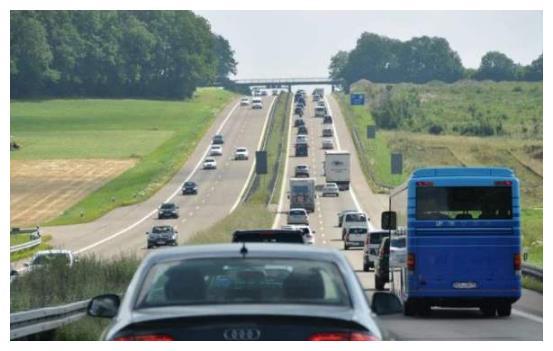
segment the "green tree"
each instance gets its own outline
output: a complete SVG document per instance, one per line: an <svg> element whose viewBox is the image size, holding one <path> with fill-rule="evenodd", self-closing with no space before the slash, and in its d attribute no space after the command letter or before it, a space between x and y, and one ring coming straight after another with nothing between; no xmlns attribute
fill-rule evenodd
<svg viewBox="0 0 553 351"><path fill-rule="evenodd" d="M348 63L348 52L341 50L331 57L331 61L329 67L329 74L330 78L338 80L342 78L343 72Z"/></svg>
<svg viewBox="0 0 553 351"><path fill-rule="evenodd" d="M237 63L234 57L234 52L231 47L228 41L223 37L219 35L213 35L213 45L214 53L217 63L217 67L216 71L217 79L227 78L231 74L236 74L237 72L236 67Z"/></svg>
<svg viewBox="0 0 553 351"><path fill-rule="evenodd" d="M530 65L525 68L524 79L530 81L543 81L543 54L541 54L537 59L533 61Z"/></svg>
<svg viewBox="0 0 553 351"><path fill-rule="evenodd" d="M517 66L512 59L511 59L504 54L496 51L492 51L487 53L482 57L480 65L475 75L475 79L481 80L508 81L512 81L516 79Z"/></svg>

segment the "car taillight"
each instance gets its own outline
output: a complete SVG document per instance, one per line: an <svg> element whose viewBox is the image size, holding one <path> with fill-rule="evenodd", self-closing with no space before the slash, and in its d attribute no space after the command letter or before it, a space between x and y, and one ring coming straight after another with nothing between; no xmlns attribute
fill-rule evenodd
<svg viewBox="0 0 553 351"><path fill-rule="evenodd" d="M421 187L430 187L434 185L434 183L429 181L418 181L417 183L416 181L416 186Z"/></svg>
<svg viewBox="0 0 553 351"><path fill-rule="evenodd" d="M520 271L521 269L521 255L519 254L515 254L514 257L514 270L516 271Z"/></svg>
<svg viewBox="0 0 553 351"><path fill-rule="evenodd" d="M172 341L176 340L172 337L168 335L162 334L147 334L143 335L135 335L121 336L114 339L114 341Z"/></svg>
<svg viewBox="0 0 553 351"><path fill-rule="evenodd" d="M407 266L408 270L413 271L415 270L416 261L415 256L415 254L411 253L410 252L407 256Z"/></svg>
<svg viewBox="0 0 553 351"><path fill-rule="evenodd" d="M506 180L502 180L504 181L495 181L494 185L495 184L497 186L505 186L509 187L512 186L512 181Z"/></svg>
<svg viewBox="0 0 553 351"><path fill-rule="evenodd" d="M316 333L312 335L307 339L310 341L380 341L377 337L367 332L319 332L321 333Z"/></svg>

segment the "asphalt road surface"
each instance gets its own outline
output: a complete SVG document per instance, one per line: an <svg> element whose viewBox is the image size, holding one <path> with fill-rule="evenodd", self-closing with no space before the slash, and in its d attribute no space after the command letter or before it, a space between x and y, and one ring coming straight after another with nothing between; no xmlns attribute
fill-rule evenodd
<svg viewBox="0 0 553 351"><path fill-rule="evenodd" d="M433 309L433 313L427 317L406 317L402 315L387 316L380 318L382 327L386 329L394 339L403 340L543 340L542 295L529 290L523 290L523 297L514 305L512 316L508 318L484 318L478 309ZM364 179L353 142L337 103L331 96L326 96L327 102L334 120L335 138L335 149L348 150L352 153L351 191L341 191L339 197L317 197L315 211L309 215L310 226L316 231L316 245L336 248L342 251L351 263L369 297L374 293L374 273L362 271L362 249L344 250L341 238L341 230L337 226L337 213L346 209L360 209L368 214L371 224L376 227L380 227L380 215L387 203L387 197L383 195L373 194ZM323 169L324 151L321 147L323 126L321 118L314 118L314 104L309 96L304 118L309 134L309 157L294 157L294 147L296 128L291 127L288 147L289 151L287 159L286 180L294 175L294 166L301 164L307 164L318 185L325 183ZM281 193L279 208L273 227L277 228L286 224L286 213L289 209L287 195L288 181Z"/></svg>
<svg viewBox="0 0 553 351"><path fill-rule="evenodd" d="M84 224L49 227L43 227L42 231L53 236L52 245L57 248L66 248L78 254L94 254L103 258L107 258L129 253L141 256L147 253L145 233L155 225L169 224L175 226L179 232L178 243L183 244L193 233L206 228L227 215L237 206L240 198L244 191L249 177L253 174L255 153L260 145L261 137L266 127L270 109L277 98L270 96L263 98L264 108L260 110L254 110L249 106L239 106L238 100L232 102L220 114L211 128L201 140L189 159L181 169L164 187L148 200L139 204L118 208L92 222ZM224 134L223 156L214 156L217 162L217 170L203 170L201 164L210 145L212 136L217 133ZM157 207L165 201L171 201L179 206L180 218L157 220ZM199 187L198 195L181 195L180 188L186 179L195 181ZM249 152L249 160L237 161L232 159L236 146L246 146Z"/></svg>

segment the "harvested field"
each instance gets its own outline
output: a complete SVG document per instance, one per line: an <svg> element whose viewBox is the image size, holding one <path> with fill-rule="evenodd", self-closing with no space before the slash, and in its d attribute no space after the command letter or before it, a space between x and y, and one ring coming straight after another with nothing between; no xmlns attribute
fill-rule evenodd
<svg viewBox="0 0 553 351"><path fill-rule="evenodd" d="M94 191L135 164L138 160L75 159L65 160L11 160L10 183L11 194L10 199L11 226L34 226L56 217L90 193Z"/></svg>

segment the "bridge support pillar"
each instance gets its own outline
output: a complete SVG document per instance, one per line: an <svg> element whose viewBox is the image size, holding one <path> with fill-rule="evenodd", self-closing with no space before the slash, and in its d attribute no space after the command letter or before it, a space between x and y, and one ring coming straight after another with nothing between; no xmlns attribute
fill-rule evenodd
<svg viewBox="0 0 553 351"><path fill-rule="evenodd" d="M335 90L335 86L333 83L331 86L331 91L333 94Z"/></svg>
<svg viewBox="0 0 553 351"><path fill-rule="evenodd" d="M292 91L292 86L290 83L288 86L288 92L291 93Z"/></svg>

